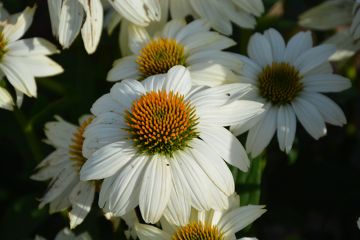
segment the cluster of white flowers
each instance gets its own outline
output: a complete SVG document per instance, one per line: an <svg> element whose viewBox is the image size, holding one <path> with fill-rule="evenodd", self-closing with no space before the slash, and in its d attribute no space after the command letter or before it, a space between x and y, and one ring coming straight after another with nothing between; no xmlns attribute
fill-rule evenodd
<svg viewBox="0 0 360 240"><path fill-rule="evenodd" d="M89 115L81 116L78 127L56 116L56 120L45 125L46 142L56 149L38 165L36 173L30 178L41 181L50 180L49 190L42 198L40 208L49 203L51 213L67 209L71 228L81 224L91 209L94 200L98 195L98 205L107 217L113 219L119 217L125 219L129 226L128 236L144 239L236 239L235 234L267 211L260 205L239 206L239 197L235 192L234 178L228 164L244 172L248 170L251 163L248 156L255 157L262 153L276 132L280 149L288 154L294 142L297 119L312 137L317 139L326 134L326 122L340 127L346 123L345 115L333 101L321 93L344 91L352 85L348 79L334 73L328 59L337 49L329 43L313 47L311 32L299 32L286 43L278 31L274 29L252 35L248 43L248 57L224 50L237 44L226 35L232 35L232 23L244 28L255 28L256 18L264 12L262 0L132 0L111 0L107 2L99 0L47 0L53 33L63 48L69 48L80 31L86 51L90 54L96 51L105 22L110 30L121 21L120 41L123 57L115 61L104 80L117 81L108 92L94 102ZM0 18L0 72L14 88L17 96L17 107L8 88L0 87L0 107L9 110L20 106L23 96L36 97L36 84L34 78L56 75L64 70L46 56L59 52L54 45L41 38L20 39L31 24L36 7L28 7L21 14L9 15L1 5ZM325 9L343 4L353 5L353 19L350 31L355 40L359 38L359 6L351 1L332 0L326 3ZM300 24L317 28L312 22L317 22L321 30L335 25L330 18L331 25L324 19L317 21L318 11L313 10L302 16ZM245 149L236 136L246 132L247 136ZM134 209L138 212L144 222L158 225L139 224ZM335 24L351 22L350 15L345 13L346 21ZM345 20L330 14L325 15L341 21ZM194 20L189 22L184 19L190 15ZM104 8L109 15L104 17Z"/></svg>

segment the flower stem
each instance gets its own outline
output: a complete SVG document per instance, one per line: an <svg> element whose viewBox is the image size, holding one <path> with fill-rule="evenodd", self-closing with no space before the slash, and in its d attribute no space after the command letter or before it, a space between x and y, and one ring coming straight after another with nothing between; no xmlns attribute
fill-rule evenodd
<svg viewBox="0 0 360 240"><path fill-rule="evenodd" d="M21 110L16 107L15 107L13 112L15 117L23 132L34 159L38 162L42 160L43 155L40 146L39 141L36 136L34 132L33 127L30 121L28 121L26 117Z"/></svg>

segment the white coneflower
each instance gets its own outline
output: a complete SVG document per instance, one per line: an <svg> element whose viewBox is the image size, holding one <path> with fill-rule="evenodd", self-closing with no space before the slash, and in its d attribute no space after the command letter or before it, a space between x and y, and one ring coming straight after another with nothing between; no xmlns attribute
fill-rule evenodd
<svg viewBox="0 0 360 240"><path fill-rule="evenodd" d="M234 192L234 180L226 162L244 171L248 170L249 160L241 144L228 130L223 127L251 119L262 111L261 104L250 101L237 101L233 99L241 92L246 92L248 85L240 84L231 84L212 88L204 87L192 87L189 70L181 66L174 66L167 74L150 77L141 82L134 80L125 80L113 86L110 93L103 96L95 102L91 110L96 117L86 131L83 152L89 157L80 172L81 180L104 179L100 193L99 205L106 211L119 216L123 215L139 205L144 221L153 223L157 222L163 214L168 217L173 214L187 218L191 207L202 210L227 208L227 197ZM243 110L234 111L238 108Z"/></svg>
<svg viewBox="0 0 360 240"><path fill-rule="evenodd" d="M360 39L360 1L356 0L328 0L309 10L300 15L299 20L300 25L311 29L324 30L334 29L337 27L349 26L349 28L345 28L345 30L339 31L332 37L324 43L336 44L337 49L336 53L332 55L330 59L335 61L350 57L356 53L360 48L359 37Z"/></svg>
<svg viewBox="0 0 360 240"><path fill-rule="evenodd" d="M90 210L94 198L96 187L96 182L92 181L84 182L79 180L79 173L81 166L85 163L86 159L82 153L83 137L83 133L92 120L93 116L83 116L79 121L79 127L65 121L59 117L56 117L57 121L47 123L45 126L45 133L47 137L46 142L57 149L44 159L37 167L38 172L30 177L34 180L44 181L51 179L48 191L42 199L39 207L50 204L50 213L57 212L72 207L69 213L70 223L70 227L74 228L82 222Z"/></svg>
<svg viewBox="0 0 360 240"><path fill-rule="evenodd" d="M76 38L80 31L82 36L86 51L90 54L94 52L98 46L102 31L103 25L103 6L101 0L48 0L48 3L53 33L59 40L60 44L65 48L68 48ZM135 0L131 1L121 0L113 0L108 2L113 6L115 10L119 12L121 16L137 25L146 26L152 21L158 21L160 18L160 5L157 0Z"/></svg>
<svg viewBox="0 0 360 240"><path fill-rule="evenodd" d="M339 92L352 86L349 80L339 75L333 74L328 59L335 51L335 47L331 45L322 45L312 48L311 32L301 32L292 37L286 45L281 35L275 29L270 29L261 34L257 33L252 36L249 42L248 49L249 58L241 57L244 63L243 74L248 81L254 86L254 90L248 99L256 100L264 103L265 111L254 126L249 131L246 143L246 149L253 156L257 156L269 143L276 131L280 149L289 153L294 140L296 128L296 118L305 129L313 138L317 139L326 134L325 122L335 125L340 126L346 123L346 119L341 109L330 99L319 92ZM232 125L231 130L236 134L242 133L249 125ZM250 125L254 125L256 121L252 121Z"/></svg>
<svg viewBox="0 0 360 240"><path fill-rule="evenodd" d="M158 239L167 240L188 240L192 239L201 240L230 240L237 239L235 234L250 224L266 212L264 206L252 205L241 207L239 205L239 196L235 195L229 197L229 208L222 211L215 211L213 210L200 212L193 209L189 220L185 223L181 224L177 226L167 222L166 220L162 220L162 230L154 226L136 223L135 227L140 240ZM240 240L254 240L257 238L240 238Z"/></svg>
<svg viewBox="0 0 360 240"><path fill-rule="evenodd" d="M231 46L235 45L235 42L231 39L209 30L211 26L204 20L195 20L187 25L185 20L176 19L167 23L162 30L153 36L149 35L145 28L140 27L133 25L129 27L129 47L133 55L127 56L119 59L115 61L113 67L108 74L107 80L112 81L122 80L127 78L142 79L153 75L166 73L172 67L178 65L186 66L189 70L194 84L211 86L240 81L238 76L233 73L240 73L242 64L237 54L221 51Z"/></svg>
<svg viewBox="0 0 360 240"><path fill-rule="evenodd" d="M37 90L34 77L41 77L52 76L63 72L63 68L46 56L59 52L58 51L55 46L43 38L32 38L19 40L25 33L31 25L36 7L27 7L23 12L8 16L5 10L1 10L0 35L0 77L5 76L10 83L15 89L19 99L22 99L23 94L32 97L37 97ZM0 99L0 107L11 109L13 104L9 94L7 91L1 88Z"/></svg>
<svg viewBox="0 0 360 240"><path fill-rule="evenodd" d="M227 0L223 1L215 0L167 0L172 18L184 18L190 14L196 18L199 17L206 19L211 23L211 27L217 31L227 35L232 34L232 22L244 28L254 28L256 24L255 16L258 17L264 12L264 8L262 0Z"/></svg>

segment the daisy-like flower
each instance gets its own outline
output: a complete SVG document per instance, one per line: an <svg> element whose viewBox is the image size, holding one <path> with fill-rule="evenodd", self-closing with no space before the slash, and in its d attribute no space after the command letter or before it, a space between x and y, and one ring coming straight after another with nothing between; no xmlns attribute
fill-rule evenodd
<svg viewBox="0 0 360 240"><path fill-rule="evenodd" d="M103 25L103 6L101 0L48 0L49 9L53 33L58 39L60 43L64 48L69 48L81 30L81 33L86 51L90 54L95 52L101 36ZM145 27L149 22L158 20L160 17L160 6L157 0L135 0L131 1L121 0L112 0L108 2L121 14L121 16L134 23Z"/></svg>
<svg viewBox="0 0 360 240"><path fill-rule="evenodd" d="M70 223L70 227L74 228L82 222L90 210L94 196L97 182L93 181L81 182L79 176L79 170L86 160L82 153L83 137L83 133L92 120L94 116L85 115L79 119L79 127L71 124L56 116L57 121L49 122L45 125L45 133L47 137L46 142L57 149L44 159L37 167L38 172L30 177L31 179L41 181L51 180L48 191L42 199L39 207L42 208L45 204L50 204L50 213L57 212L72 207L69 213Z"/></svg>
<svg viewBox="0 0 360 240"><path fill-rule="evenodd" d="M56 63L47 57L46 55L50 55L58 52L55 46L46 40L41 38L20 39L31 25L36 7L27 7L23 12L8 16L5 10L1 10L0 35L0 77L6 76L7 79L15 89L19 100L22 99L23 93L30 97L36 97L37 91L36 85L34 77L41 77L52 76L63 72L63 69ZM13 105L10 94L4 89L0 87L0 107L11 110Z"/></svg>
<svg viewBox="0 0 360 240"><path fill-rule="evenodd" d="M294 140L297 118L305 129L313 138L317 139L326 134L325 122L335 125L340 126L346 123L346 119L341 109L330 99L319 92L339 92L352 86L349 80L339 75L333 74L328 59L336 50L332 45L322 45L312 48L311 32L301 32L292 37L286 45L281 35L275 29L269 29L262 34L256 33L251 37L248 47L248 54L250 58L242 57L244 64L243 74L249 83L253 84L254 90L248 99L256 100L264 103L265 112L259 117L258 121L253 121L249 124L255 126L232 126L231 130L237 135L244 132L245 127L251 127L247 136L246 149L253 156L257 156L268 145L276 131L280 149L289 153Z"/></svg>
<svg viewBox="0 0 360 240"><path fill-rule="evenodd" d="M255 16L258 17L264 12L264 8L262 0L192 0L167 0L170 12L172 18L184 18L189 15L206 19L211 23L211 27L221 33L228 35L232 35L232 22L244 28L254 28L256 24Z"/></svg>
<svg viewBox="0 0 360 240"><path fill-rule="evenodd" d="M190 72L184 67L175 65L166 75L151 76L142 82L134 80L125 80L114 85L109 94L104 95L95 102L91 110L96 117L84 133L85 138L83 152L88 159L80 171L81 180L104 179L100 192L99 207L120 217L139 205L143 219L147 222L156 223L163 214L169 219L174 215L187 220L192 206L198 210L227 209L227 199L234 191L234 181L226 162L244 171L248 170L249 160L240 142L224 127L240 122L246 122L261 112L262 104L256 102L235 100L239 95L249 90L247 84L230 84L212 88L204 87L191 88ZM243 110L234 111L238 108Z"/></svg>
<svg viewBox="0 0 360 240"><path fill-rule="evenodd" d="M360 49L360 44L358 40L360 39L360 0L328 0L309 10L300 15L299 20L300 25L311 29L322 30L327 30L334 29L337 27L349 26L349 27L337 32L334 36L324 43L336 44L337 49L336 53L332 55L330 59L335 61L350 57L357 51Z"/></svg>
<svg viewBox="0 0 360 240"><path fill-rule="evenodd" d="M122 80L127 78L142 79L153 75L166 73L173 66L180 65L188 67L194 84L213 86L231 82L240 82L239 77L235 73L240 73L242 64L237 54L221 51L236 44L233 40L216 32L210 31L210 25L204 20L196 20L188 24L184 20L176 19L167 23L160 32L151 37L148 33L145 28L132 25L129 28L129 47L133 54L119 59L115 61L113 67L108 73L107 80L112 81Z"/></svg>
<svg viewBox="0 0 360 240"><path fill-rule="evenodd" d="M174 225L163 219L161 220L162 226L162 230L154 226L136 223L135 228L137 232L140 240L156 239L169 240L209 239L216 240L230 240L237 239L235 234L250 224L266 212L264 206L254 205L250 205L242 207L239 206L239 197L236 195L232 195L229 199L229 208L222 211L215 211L213 210L200 212L193 209L189 221L179 226ZM257 238L249 238L240 238L240 240L254 240Z"/></svg>

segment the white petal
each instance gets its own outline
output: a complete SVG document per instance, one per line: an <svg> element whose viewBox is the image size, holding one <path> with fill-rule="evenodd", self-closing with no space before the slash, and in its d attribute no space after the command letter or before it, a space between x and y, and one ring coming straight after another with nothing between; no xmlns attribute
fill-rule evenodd
<svg viewBox="0 0 360 240"><path fill-rule="evenodd" d="M6 109L9 110L13 110L14 102L12 98L12 97L7 90L1 87L0 88L0 108Z"/></svg>
<svg viewBox="0 0 360 240"><path fill-rule="evenodd" d="M168 72L166 77L164 89L169 93L171 92L176 93L178 93L182 95L185 95L190 91L191 87L191 82L190 73L188 69L182 66L177 65L171 68Z"/></svg>
<svg viewBox="0 0 360 240"><path fill-rule="evenodd" d="M215 151L208 145L203 141L199 139L193 139L190 144L191 149L190 151L192 155L194 160L201 168L218 188L228 196L229 196L233 193L235 189L234 182L232 175L229 169L218 153Z"/></svg>
<svg viewBox="0 0 360 240"><path fill-rule="evenodd" d="M217 108L210 108L198 113L200 120L201 124L221 126L228 126L243 123L248 121L260 114L264 111L262 108L263 104L258 102L243 100L238 100Z"/></svg>
<svg viewBox="0 0 360 240"><path fill-rule="evenodd" d="M218 1L214 0L198 0L196 1L190 1L190 3L195 11L200 17L208 20L211 24L213 28L222 33L226 35L230 35L232 32L232 28L231 24L229 20L226 16L222 15L219 9L221 5Z"/></svg>
<svg viewBox="0 0 360 240"><path fill-rule="evenodd" d="M144 93L145 95L145 90L142 84L138 81L128 79L130 80L123 80L122 82L118 83L117 83L111 88L110 93L111 97L115 100L125 108L129 110L133 103L133 102L143 95Z"/></svg>
<svg viewBox="0 0 360 240"><path fill-rule="evenodd" d="M220 50L228 48L235 45L237 43L231 39L219 34L215 32L200 32L183 39L181 43L185 46L185 51L190 52L188 53L193 53L205 50Z"/></svg>
<svg viewBox="0 0 360 240"><path fill-rule="evenodd" d="M284 40L280 33L274 29L270 29L264 32L264 35L268 40L271 46L272 52L273 60L277 62L282 62L284 59L285 48L286 48Z"/></svg>
<svg viewBox="0 0 360 240"><path fill-rule="evenodd" d="M301 97L299 97L292 102L292 105L298 119L305 129L313 138L318 139L322 136L326 135L327 132L323 117L321 115L318 110L314 107L314 105L310 103L306 100Z"/></svg>
<svg viewBox="0 0 360 240"><path fill-rule="evenodd" d="M324 62L326 62L329 58L336 50L335 46L326 44L325 46L325 44L307 50L298 57L294 63L294 66L299 70L301 74L305 74L312 69L320 65Z"/></svg>
<svg viewBox="0 0 360 240"><path fill-rule="evenodd" d="M135 226L136 231L140 240L155 240L153 239L160 240L168 240L172 237L170 235L156 227L148 225L136 223Z"/></svg>
<svg viewBox="0 0 360 240"><path fill-rule="evenodd" d="M294 112L291 106L287 105L283 105L279 107L277 115L277 137L279 144L281 150L286 152L287 153L291 150L295 136L296 128L296 117Z"/></svg>
<svg viewBox="0 0 360 240"><path fill-rule="evenodd" d="M109 81L115 81L122 80L127 78L136 79L140 78L139 66L136 62L137 57L133 55L134 56L127 56L119 59L114 62L113 65L112 69L108 72L107 79Z"/></svg>
<svg viewBox="0 0 360 240"><path fill-rule="evenodd" d="M162 37L168 39L175 39L176 35L182 28L186 26L186 21L183 19L174 19L170 21L164 26L164 27L161 34Z"/></svg>
<svg viewBox="0 0 360 240"><path fill-rule="evenodd" d="M39 55L48 55L60 52L57 49L55 45L44 39L35 37L35 38L24 39L9 43L7 46L8 51L7 54L14 56L20 56Z"/></svg>
<svg viewBox="0 0 360 240"><path fill-rule="evenodd" d="M235 233L246 227L246 226L250 224L266 212L266 210L262 208L265 206L251 205L247 205L249 206L241 207L239 208L231 211L223 216L217 226L219 230L223 233L225 238L229 238L231 239L234 237Z"/></svg>
<svg viewBox="0 0 360 240"><path fill-rule="evenodd" d="M11 84L18 90L26 94L27 96L32 97L36 97L37 95L37 89L35 81L34 76L31 74L30 69L26 68L23 64L19 63L17 58L4 55L2 59L2 63L0 63L0 68L4 73Z"/></svg>
<svg viewBox="0 0 360 240"><path fill-rule="evenodd" d="M351 83L350 80L342 76L334 74L315 74L317 75L312 75L304 77L302 80L304 83L304 90L312 92L338 92L342 91L351 87Z"/></svg>
<svg viewBox="0 0 360 240"><path fill-rule="evenodd" d="M135 24L130 24L128 34L129 32L129 47L134 54L139 54L142 48L145 47L146 44L149 43L151 38L150 37L145 28L139 26L133 25Z"/></svg>
<svg viewBox="0 0 360 240"><path fill-rule="evenodd" d="M200 210L221 209L225 209L228 207L227 196L221 191L217 188L215 184L211 181L209 177L193 159L191 153L182 151L184 152L174 154L171 164L174 164L175 174L183 175L189 187L191 198L192 204L196 209Z"/></svg>
<svg viewBox="0 0 360 240"><path fill-rule="evenodd" d="M48 5L50 17L52 30L54 36L57 37L58 37L59 28L60 20L61 9L62 1L56 0L48 0Z"/></svg>
<svg viewBox="0 0 360 240"><path fill-rule="evenodd" d="M146 91L147 92L156 91L154 92L160 91L164 89L164 86L167 80L167 74L157 74L159 75L154 75L149 77L142 81L143 84Z"/></svg>
<svg viewBox="0 0 360 240"><path fill-rule="evenodd" d="M82 181L90 180L95 179L102 179L111 176L128 163L134 157L136 152L131 145L131 143L115 142L104 147L95 152L92 157L88 159L82 167L80 173L80 177Z"/></svg>
<svg viewBox="0 0 360 240"><path fill-rule="evenodd" d="M70 223L70 228L74 228L78 225L81 224L89 212L94 198L95 192L95 186L93 182L79 182L70 194L69 199L72 205L72 209L69 213Z"/></svg>
<svg viewBox="0 0 360 240"><path fill-rule="evenodd" d="M141 185L140 194L139 205L142 216L145 222L150 223L154 223L158 222L164 211L167 205L170 198L170 194L172 189L172 176L168 160L162 157L158 156L154 156L150 161L144 174L143 181Z"/></svg>
<svg viewBox="0 0 360 240"><path fill-rule="evenodd" d="M25 66L26 66L33 76L38 77L44 77L53 76L62 73L64 70L61 66L49 58L45 56L39 55L35 55L37 56L22 57L18 57L17 61Z"/></svg>
<svg viewBox="0 0 360 240"><path fill-rule="evenodd" d="M47 142L57 148L61 148L68 149L69 145L71 144L73 135L77 129L77 126L74 125L68 122L63 120L60 116L54 116L57 121L47 122L44 127L45 134L48 140Z"/></svg>
<svg viewBox="0 0 360 240"><path fill-rule="evenodd" d="M205 32L209 31L210 27L209 23L206 20L202 19L197 19L199 20L195 20L185 26L176 34L175 38L177 42L183 42L181 41L189 36L190 36L200 32Z"/></svg>
<svg viewBox="0 0 360 240"><path fill-rule="evenodd" d="M251 129L249 131L246 142L246 148L247 152L251 153L251 156L254 157L258 156L265 148L270 142L275 132L276 127L277 111L275 107L270 107L264 114L262 119Z"/></svg>
<svg viewBox="0 0 360 240"><path fill-rule="evenodd" d="M63 48L68 48L72 43L78 34L80 30L83 21L84 15L84 11L82 6L79 1L69 0L64 0L62 6L60 15L59 32L59 41Z"/></svg>
<svg viewBox="0 0 360 240"><path fill-rule="evenodd" d="M123 107L116 101L112 98L110 94L105 94L98 99L95 102L92 106L90 110L94 115L98 115L102 113L107 112L123 113L124 107Z"/></svg>
<svg viewBox="0 0 360 240"><path fill-rule="evenodd" d="M346 122L346 118L343 112L340 107L329 98L321 94L315 93L305 93L305 92L301 95L303 96L311 103L316 107L326 122L338 126L342 126L347 123Z"/></svg>
<svg viewBox="0 0 360 240"><path fill-rule="evenodd" d="M259 65L263 67L267 65L271 65L272 61L273 63L272 49L270 44L266 37L265 37L258 33L256 33L250 38L248 46L248 55L249 55L251 59L255 60Z"/></svg>
<svg viewBox="0 0 360 240"><path fill-rule="evenodd" d="M121 216L127 213L131 210L135 208L139 203L139 198L140 188L146 168L146 166L149 161L148 156L141 156L143 157L138 157L132 161L117 173L115 175L113 179L105 179L103 186L100 193L99 204L100 208L106 206L110 211L119 216ZM107 190L108 181L111 181L111 184Z"/></svg>
<svg viewBox="0 0 360 240"><path fill-rule="evenodd" d="M285 52L284 60L288 62L293 62L304 52L312 47L312 37L310 32L306 32L300 32L291 38L287 45Z"/></svg>
<svg viewBox="0 0 360 240"><path fill-rule="evenodd" d="M102 4L100 0L79 0L85 10L86 16L85 22L83 24L81 31L82 36L86 51L90 54L96 51L96 49L100 40L101 35L103 26L103 9Z"/></svg>
<svg viewBox="0 0 360 240"><path fill-rule="evenodd" d="M185 180L183 178L182 174L178 175L175 167L175 171L173 171L174 167L174 164L170 164L172 171L172 181L173 186L168 205L164 211L164 216L170 223L178 226L182 226L187 224L189 220L191 209L191 201L190 192ZM174 158L170 161L176 161Z"/></svg>
<svg viewBox="0 0 360 240"><path fill-rule="evenodd" d="M215 126L207 127L203 126L199 128L200 132L200 138L202 139L224 159L228 163L236 167L245 172L248 170L250 163L247 155L245 150L237 138L227 130L222 127L213 127Z"/></svg>
<svg viewBox="0 0 360 240"><path fill-rule="evenodd" d="M9 42L12 42L17 40L23 36L30 26L32 24L33 18L34 13L36 9L36 6L32 8L28 7L21 13L17 15L16 14L16 19L10 19L15 21L8 24L5 24L4 28L2 30L3 37Z"/></svg>

